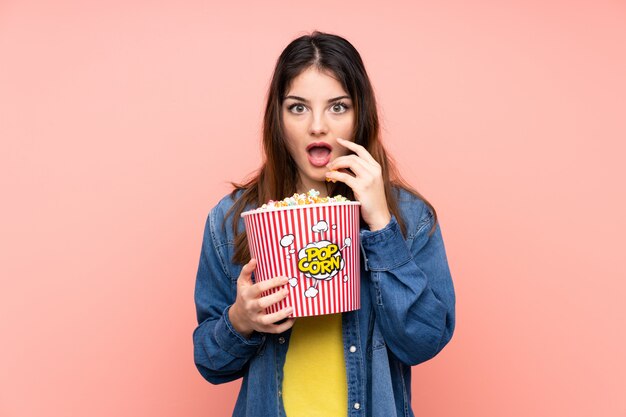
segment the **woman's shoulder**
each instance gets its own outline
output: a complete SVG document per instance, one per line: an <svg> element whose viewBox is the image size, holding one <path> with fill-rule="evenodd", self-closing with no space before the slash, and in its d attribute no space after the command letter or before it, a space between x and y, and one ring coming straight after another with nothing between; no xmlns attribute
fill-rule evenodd
<svg viewBox="0 0 626 417"><path fill-rule="evenodd" d="M433 221L434 213L422 197L407 189L399 186L394 186L399 209L402 217L407 227L407 234L414 236L428 224L428 223Z"/></svg>
<svg viewBox="0 0 626 417"><path fill-rule="evenodd" d="M232 226L234 214L231 209L242 193L240 190L236 190L223 196L209 211L206 225L207 233L210 233L214 239L218 240L217 244L222 244L233 240L232 231Z"/></svg>
<svg viewBox="0 0 626 417"><path fill-rule="evenodd" d="M231 210L235 204L241 197L245 191L239 188L235 189L222 197L211 209L209 215L214 218L224 219L226 217L232 217L232 213Z"/></svg>
<svg viewBox="0 0 626 417"><path fill-rule="evenodd" d="M214 206L211 211L215 211L221 213L222 215L226 213L235 203L240 197L244 190L239 189L231 192L223 196Z"/></svg>
<svg viewBox="0 0 626 417"><path fill-rule="evenodd" d="M420 214L424 212L424 210L428 210L428 207L422 197L407 189L399 186L395 186L393 187L396 197L396 199L400 207L401 211L408 211L414 213Z"/></svg>

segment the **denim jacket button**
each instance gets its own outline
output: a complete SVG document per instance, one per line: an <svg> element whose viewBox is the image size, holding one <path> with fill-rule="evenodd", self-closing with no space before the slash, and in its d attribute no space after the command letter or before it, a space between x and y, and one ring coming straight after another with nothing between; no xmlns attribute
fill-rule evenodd
<svg viewBox="0 0 626 417"><path fill-rule="evenodd" d="M278 343L280 344L284 344L285 342L285 338L281 336L281 337L278 338Z"/></svg>
<svg viewBox="0 0 626 417"><path fill-rule="evenodd" d="M358 410L359 408L360 410L360 402L359 404L358 402L354 404L354 408Z"/></svg>
<svg viewBox="0 0 626 417"><path fill-rule="evenodd" d="M356 352L356 350L357 350L355 346L353 345L354 346L350 346L349 351L352 353Z"/></svg>

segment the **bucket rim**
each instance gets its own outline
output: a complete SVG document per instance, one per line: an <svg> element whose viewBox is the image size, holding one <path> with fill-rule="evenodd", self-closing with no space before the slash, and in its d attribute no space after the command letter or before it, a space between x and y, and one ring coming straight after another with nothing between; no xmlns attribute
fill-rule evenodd
<svg viewBox="0 0 626 417"><path fill-rule="evenodd" d="M307 208L321 207L338 206L359 206L362 204L357 201L351 201L349 202L335 202L312 204L291 206L279 207L275 207L263 209L258 209L258 208L246 211L241 213L242 218L246 216L257 214L298 209Z"/></svg>

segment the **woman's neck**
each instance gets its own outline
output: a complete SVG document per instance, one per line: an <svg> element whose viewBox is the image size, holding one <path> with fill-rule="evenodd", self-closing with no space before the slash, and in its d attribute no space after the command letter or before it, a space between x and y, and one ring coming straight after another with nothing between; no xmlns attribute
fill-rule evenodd
<svg viewBox="0 0 626 417"><path fill-rule="evenodd" d="M327 184L310 185L306 185L299 182L296 188L298 194L307 194L309 190L313 189L319 192L319 197L328 197L328 193Z"/></svg>

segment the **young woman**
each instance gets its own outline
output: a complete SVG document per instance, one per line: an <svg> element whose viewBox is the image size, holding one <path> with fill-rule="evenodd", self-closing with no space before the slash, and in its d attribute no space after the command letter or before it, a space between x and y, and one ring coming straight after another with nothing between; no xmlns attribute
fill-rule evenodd
<svg viewBox="0 0 626 417"><path fill-rule="evenodd" d="M401 179L381 144L375 95L358 51L345 39L335 35L316 32L293 40L278 58L267 99L263 130L264 162L257 175L245 184L239 184L210 211L206 224L195 290L198 325L193 334L195 363L202 376L214 385L243 378L233 416L281 416L411 416L411 367L432 358L450 341L455 325L455 295L435 208ZM294 319L290 307L268 315L265 309L288 296L287 276L256 283L252 277L257 261L251 259L241 216L243 211L314 188L324 196L340 194L361 202L361 309L352 312ZM283 290L263 297L266 290L283 286Z"/></svg>

